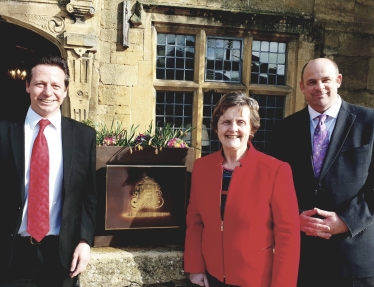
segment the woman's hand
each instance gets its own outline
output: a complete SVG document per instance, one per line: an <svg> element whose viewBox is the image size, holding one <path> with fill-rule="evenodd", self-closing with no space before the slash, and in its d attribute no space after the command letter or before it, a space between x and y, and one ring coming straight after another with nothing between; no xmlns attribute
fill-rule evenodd
<svg viewBox="0 0 374 287"><path fill-rule="evenodd" d="M191 273L189 276L190 281L194 284L196 284L200 286L204 286L209 287L209 285L206 274L204 273Z"/></svg>

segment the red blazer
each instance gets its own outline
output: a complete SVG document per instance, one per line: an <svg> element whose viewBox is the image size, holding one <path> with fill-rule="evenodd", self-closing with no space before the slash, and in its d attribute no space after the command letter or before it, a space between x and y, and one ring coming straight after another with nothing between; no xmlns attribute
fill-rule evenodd
<svg viewBox="0 0 374 287"><path fill-rule="evenodd" d="M234 170L230 184L226 204L222 232L221 228L220 201L222 185L222 166L223 158L220 151L196 160L193 168L190 199L187 211L187 226L184 259L184 268L187 273L203 273L207 270L212 275L221 281L231 285L260 287L265 286L282 287L291 287L296 286L299 260L300 236L298 206L292 178L291 170L288 164L259 152L249 142L249 149L244 157L240 160L241 166Z"/></svg>

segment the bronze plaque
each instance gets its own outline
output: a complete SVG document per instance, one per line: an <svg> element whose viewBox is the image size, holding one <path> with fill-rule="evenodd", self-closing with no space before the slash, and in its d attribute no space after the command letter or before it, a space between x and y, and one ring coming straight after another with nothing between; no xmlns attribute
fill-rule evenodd
<svg viewBox="0 0 374 287"><path fill-rule="evenodd" d="M141 228L178 228L185 225L185 198L186 166L147 166L141 165L137 166L121 165L107 165L107 188L105 230L115 230Z"/></svg>

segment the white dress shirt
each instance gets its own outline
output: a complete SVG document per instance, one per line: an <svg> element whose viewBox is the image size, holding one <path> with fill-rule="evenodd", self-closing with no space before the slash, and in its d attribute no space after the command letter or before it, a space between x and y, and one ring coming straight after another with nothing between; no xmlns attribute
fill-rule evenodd
<svg viewBox="0 0 374 287"><path fill-rule="evenodd" d="M338 94L338 100L328 109L323 113L324 114L328 116L326 120L325 119L325 123L329 137L329 141L331 141L331 136L335 126L337 118L342 102L342 99ZM311 137L312 151L313 149L313 141L314 131L319 121L316 117L322 114L312 109L308 104L308 109L310 117L310 129Z"/></svg>
<svg viewBox="0 0 374 287"><path fill-rule="evenodd" d="M48 143L49 155L49 201L50 223L50 230L47 235L58 235L60 231L62 206L62 190L63 168L62 140L61 131L61 112L57 113L48 119L51 123L45 127L44 134ZM30 162L33 144L36 137L39 131L39 121L43 118L36 113L30 107L27 113L24 126L25 136L25 205L23 210L22 221L19 231L20 236L30 236L26 230L27 226L28 196L29 184L29 180Z"/></svg>

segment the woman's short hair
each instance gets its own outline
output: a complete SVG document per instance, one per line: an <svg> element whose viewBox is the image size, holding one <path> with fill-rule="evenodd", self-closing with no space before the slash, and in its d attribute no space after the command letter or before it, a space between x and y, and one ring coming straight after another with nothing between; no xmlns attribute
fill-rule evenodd
<svg viewBox="0 0 374 287"><path fill-rule="evenodd" d="M221 116L225 113L227 109L234 107L239 107L248 106L250 111L250 118L251 134L249 139L252 140L256 132L260 126L260 117L258 112L259 108L258 102L254 99L249 97L244 91L239 91L235 92L231 92L224 95L222 97L218 102L214 110L212 115L211 126L212 129L217 132L218 126L218 121Z"/></svg>

